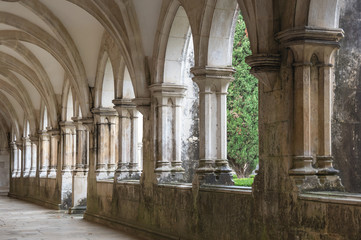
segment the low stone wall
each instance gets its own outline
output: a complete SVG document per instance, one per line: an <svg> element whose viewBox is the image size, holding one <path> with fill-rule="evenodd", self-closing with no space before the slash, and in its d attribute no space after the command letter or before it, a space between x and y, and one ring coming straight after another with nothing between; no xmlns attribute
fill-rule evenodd
<svg viewBox="0 0 361 240"><path fill-rule="evenodd" d="M85 219L102 223L113 227L131 231L138 230L145 236L158 239L238 239L242 236L246 237L251 235L249 231L252 208L252 196L250 189L242 190L241 188L225 189L220 188L216 189L208 187L202 188L197 192L194 192L191 185L154 185L152 189L145 189L144 186L138 183L119 183L114 186L112 182L97 182L96 187L97 197L88 198L88 206L85 215Z"/></svg>
<svg viewBox="0 0 361 240"><path fill-rule="evenodd" d="M59 185L57 179L53 178L45 178L29 177L25 178L21 177L22 178L11 178L10 180L11 186L9 196L12 197L32 202L45 207L53 209L60 209L60 203L61 201L60 196Z"/></svg>
<svg viewBox="0 0 361 240"><path fill-rule="evenodd" d="M256 206L256 202L251 189L232 187L202 187L197 190L193 189L191 185L153 185L152 189L146 188L142 185L134 182L113 184L112 182L96 182L96 193L90 200L88 197L88 207L84 217L88 220L104 224L125 231L135 231L144 237L150 239L215 239L229 240L240 239L336 239L360 240L361 232L361 195L325 193L313 193L301 194L289 205L285 205L283 209L279 211L279 215L273 217L275 221L268 221L262 220L262 214L271 208L275 208L277 204L271 200L267 206Z"/></svg>

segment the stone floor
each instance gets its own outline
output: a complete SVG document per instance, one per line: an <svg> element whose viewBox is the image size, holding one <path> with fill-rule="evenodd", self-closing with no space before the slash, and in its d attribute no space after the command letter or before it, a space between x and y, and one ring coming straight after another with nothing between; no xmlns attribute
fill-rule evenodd
<svg viewBox="0 0 361 240"><path fill-rule="evenodd" d="M126 240L140 240L140 238L96 224L83 220L81 215L71 215L67 214L62 211L49 210L33 204L3 196L0 196L0 240L11 240L24 239L35 240L49 239L53 240L57 239L78 240L94 240L98 239L105 240L117 239Z"/></svg>

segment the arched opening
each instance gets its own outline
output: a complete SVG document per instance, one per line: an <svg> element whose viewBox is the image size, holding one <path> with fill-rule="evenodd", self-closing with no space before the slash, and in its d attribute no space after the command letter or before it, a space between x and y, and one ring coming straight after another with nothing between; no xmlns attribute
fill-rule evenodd
<svg viewBox="0 0 361 240"><path fill-rule="evenodd" d="M249 65L245 62L245 58L251 54L250 44L247 29L241 13L237 13L235 22L232 64L236 71L234 75L234 81L231 82L228 89L227 104L227 155L231 166L233 170L235 185L246 186L252 186L255 171L258 167L259 155L258 110L258 80L251 74Z"/></svg>

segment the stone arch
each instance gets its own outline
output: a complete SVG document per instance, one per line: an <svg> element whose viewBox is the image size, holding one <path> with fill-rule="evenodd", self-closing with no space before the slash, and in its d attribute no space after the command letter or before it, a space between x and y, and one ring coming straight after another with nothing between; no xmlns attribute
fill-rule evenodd
<svg viewBox="0 0 361 240"><path fill-rule="evenodd" d="M72 119L70 118L74 117L74 102L73 93L69 82L66 78L63 90L62 99L62 112L61 117L62 121L72 121Z"/></svg>

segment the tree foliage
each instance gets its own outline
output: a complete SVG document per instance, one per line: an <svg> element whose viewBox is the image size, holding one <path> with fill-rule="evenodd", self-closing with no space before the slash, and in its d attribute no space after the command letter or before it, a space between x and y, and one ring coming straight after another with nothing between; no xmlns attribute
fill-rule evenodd
<svg viewBox="0 0 361 240"><path fill-rule="evenodd" d="M227 111L228 125L227 129L228 145L228 156L229 160L237 165L239 170L238 174L245 176L249 175L251 171L255 168L258 162L259 155L258 136L258 80L249 73L250 67L245 63L245 58L251 54L250 45L245 23L241 15L240 15L235 29L233 53L233 65L236 70L235 79L230 85L228 91L229 93L227 99Z"/></svg>

